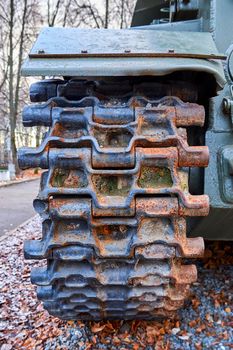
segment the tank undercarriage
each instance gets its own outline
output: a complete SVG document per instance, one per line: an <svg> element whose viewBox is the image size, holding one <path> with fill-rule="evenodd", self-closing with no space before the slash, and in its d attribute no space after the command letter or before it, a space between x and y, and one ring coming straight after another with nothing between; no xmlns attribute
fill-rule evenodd
<svg viewBox="0 0 233 350"><path fill-rule="evenodd" d="M186 260L202 256L204 249L203 238L186 238L186 217L207 216L209 208L208 196L204 195L192 195L189 190L189 169L208 166L208 148L199 144L190 146L187 131L192 127L203 128L205 121L205 108L196 102L195 88L179 82L146 82L134 83L133 79L98 82L73 79L44 81L34 85L31 90L31 100L38 103L25 108L23 118L24 126L44 125L49 129L38 149L24 148L19 152L19 163L22 168L32 167L46 169L42 176L39 194L34 203L35 210L42 216L42 237L41 241L27 241L25 245L25 257L31 259L47 259L47 266L32 270L32 282L38 285L38 296L52 315L65 319L99 320L104 319L154 319L162 317L173 317L188 296L191 283L196 280L196 267Z"/></svg>

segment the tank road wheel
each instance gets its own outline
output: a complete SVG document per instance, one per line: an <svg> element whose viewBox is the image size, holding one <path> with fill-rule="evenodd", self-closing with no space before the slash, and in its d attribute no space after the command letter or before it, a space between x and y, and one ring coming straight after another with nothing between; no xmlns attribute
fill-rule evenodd
<svg viewBox="0 0 233 350"><path fill-rule="evenodd" d="M141 87L141 97L132 86L125 86L125 96L107 96L107 82L104 86L104 93L84 97L79 95L71 100L64 97L69 95L69 83L60 85L63 95L51 96L47 102L26 107L23 116L24 126L44 125L50 127L39 149L24 148L19 153L20 168L39 167L47 170L42 176L39 194L34 203L35 209L43 218L43 232L41 241L26 241L25 246L25 257L31 259L47 259L47 267L33 269L31 279L38 287L37 293L49 313L62 319L100 320L105 319L154 319L162 317L173 317L177 309L181 308L189 292L190 284L196 280L196 266L183 264L183 259L201 256L204 249L202 238L186 238L186 217L208 215L208 197L204 195L190 195L188 187L188 171L190 167L204 167L208 165L208 149L204 146L188 146L187 129L194 126L203 127L205 119L205 108L195 103L184 103L177 97L145 98ZM44 86L53 84L46 81ZM85 91L85 84L80 91Z"/></svg>

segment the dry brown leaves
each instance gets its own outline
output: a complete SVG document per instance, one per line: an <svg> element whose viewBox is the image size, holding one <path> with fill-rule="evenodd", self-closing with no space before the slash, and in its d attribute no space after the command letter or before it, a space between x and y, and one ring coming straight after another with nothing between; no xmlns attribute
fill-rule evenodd
<svg viewBox="0 0 233 350"><path fill-rule="evenodd" d="M40 237L40 221L38 218L17 232L17 237L11 237L7 240L0 242L0 275L1 281L0 286L1 296L0 300L1 310L0 333L0 342L1 350L43 350L47 342L67 333L68 334L70 328L75 328L80 329L88 327L93 334L85 342L81 341L77 343L77 349L84 346L86 350L92 349L95 350L97 343L105 344L111 348L111 344L122 350L129 349L129 345L135 350L145 349L147 345L153 345L155 350L167 350L172 349L172 344L167 339L168 335L176 336L187 342L191 341L190 336L181 324L179 320L166 320L162 322L156 322L134 321L126 323L122 321L106 322L63 322L56 318L51 317L43 308L41 304L37 301L35 293L35 287L31 285L29 278L29 273L32 266L38 266L38 263L32 262L25 262L23 258L22 243L24 239L35 239ZM197 317L189 322L189 327L194 328L197 334L206 333L206 337L214 331L213 326L214 321L221 322L221 320L215 319L213 315L207 314L204 320L199 317L198 312L200 301L193 294L191 306L197 313ZM208 248L205 263L205 268L213 268L223 263L233 263L228 244L224 249L222 245L215 244ZM215 306L224 305L226 313L231 312L231 308L227 303L228 298L222 293L216 294L214 290L209 295L213 300ZM202 349L202 345L196 342L195 347L198 350ZM223 332L221 337L227 340L228 334ZM65 343L63 349L65 349Z"/></svg>
<svg viewBox="0 0 233 350"><path fill-rule="evenodd" d="M21 170L19 174L17 175L16 179L20 180L25 179L33 178L35 177L39 177L39 176L42 172L42 170L40 169L28 169L24 170Z"/></svg>
<svg viewBox="0 0 233 350"><path fill-rule="evenodd" d="M222 265L228 265L232 266L233 264L233 247L232 242L224 242L220 241L222 242L208 242L206 245L205 256L203 260L204 262L204 267L208 269L215 269Z"/></svg>

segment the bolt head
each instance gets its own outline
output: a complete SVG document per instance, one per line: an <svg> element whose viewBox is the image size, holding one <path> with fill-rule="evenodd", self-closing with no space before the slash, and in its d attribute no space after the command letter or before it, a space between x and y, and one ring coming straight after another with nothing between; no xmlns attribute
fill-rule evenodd
<svg viewBox="0 0 233 350"><path fill-rule="evenodd" d="M228 114L231 112L231 103L230 99L226 98L224 98L223 101L223 111Z"/></svg>

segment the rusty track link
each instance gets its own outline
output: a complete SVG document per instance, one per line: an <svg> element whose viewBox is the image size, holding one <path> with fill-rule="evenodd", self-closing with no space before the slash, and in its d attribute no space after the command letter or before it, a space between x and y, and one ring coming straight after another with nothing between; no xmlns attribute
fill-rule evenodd
<svg viewBox="0 0 233 350"><path fill-rule="evenodd" d="M186 132L182 127L197 126L203 126L205 118L205 112L203 107L192 103L183 103L180 99L173 97L167 97L157 100L150 100L138 97L132 98L123 106L118 104L112 105L107 104L103 105L98 99L89 97L77 102L68 101L63 98L52 99L45 104L38 106L26 107L23 114L24 126L44 125L51 127L49 133L41 146L37 150L28 148L20 150L21 168L36 166L48 167L47 154L48 149L69 147L76 148L90 147L91 151L91 161L94 168L131 168L136 165L135 152L135 147L177 147L179 166L207 166L209 154L206 146L189 147L187 143Z"/></svg>
<svg viewBox="0 0 233 350"><path fill-rule="evenodd" d="M92 215L92 199L78 199L58 198L50 200L49 207L50 219L44 220L43 225L43 237L41 241L27 241L25 245L25 253L28 258L52 258L55 248L67 245L87 247L92 247L94 250L92 255L101 258L132 258L156 259L180 257L199 257L203 250L202 239L198 238L186 238L186 222L184 218L179 216L179 206L177 198L156 197L158 198L136 198L136 214L133 218L111 217L106 218L96 217Z"/></svg>
<svg viewBox="0 0 233 350"><path fill-rule="evenodd" d="M113 82L109 81L92 81L76 79L75 78L67 81L57 79L43 80L35 83L30 86L30 98L32 102L44 102L56 96L63 97L69 100L79 100L87 96L94 96L103 100L110 101L113 97L122 98L129 98L132 96L146 96L152 98L159 98L162 96L176 96L180 98L184 101L196 101L198 96L196 84L188 83L187 80L183 81L174 80L164 81L163 77L160 82L151 81L137 82L136 81L132 82L127 79Z"/></svg>
<svg viewBox="0 0 233 350"><path fill-rule="evenodd" d="M103 101L91 96L76 101L67 100L64 96L74 95L74 86L81 86L79 81L58 85L43 84L42 94L33 100L44 101L44 95L52 98L43 104L26 107L23 116L25 126L44 125L50 128L39 149L22 149L19 153L19 163L22 168L37 167L48 169L42 176L39 195L34 202L35 209L43 219L43 231L41 241L25 241L25 257L31 259L47 259L47 267L32 270L32 282L38 285L38 295L50 313L63 319L153 319L159 317L172 317L188 295L190 284L196 280L196 269L194 265L182 265L182 258L191 258L201 256L204 250L203 239L186 237L186 217L208 215L208 196L192 196L188 190L188 167L203 167L208 165L208 149L204 146L188 146L186 129L192 126L204 126L205 112L203 107L193 103L185 103L175 97L166 97L158 100L135 96L126 89L129 99L116 98Z"/></svg>

